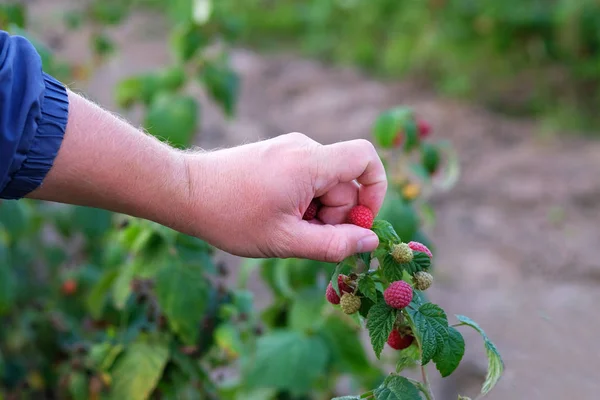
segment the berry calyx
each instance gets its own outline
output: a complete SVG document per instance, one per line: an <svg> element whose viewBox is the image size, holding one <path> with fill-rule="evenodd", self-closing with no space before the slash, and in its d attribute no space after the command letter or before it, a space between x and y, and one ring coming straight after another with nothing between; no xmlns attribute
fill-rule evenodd
<svg viewBox="0 0 600 400"><path fill-rule="evenodd" d="M414 336L408 334L404 335L394 328L390 333L388 337L387 342L389 346L396 350L402 350L408 348L412 344L414 340Z"/></svg>
<svg viewBox="0 0 600 400"><path fill-rule="evenodd" d="M430 132L431 132L431 128L430 124L423 120L418 120L417 122L417 126L420 138L423 139L429 136Z"/></svg>
<svg viewBox="0 0 600 400"><path fill-rule="evenodd" d="M320 203L318 199L313 199L309 205L303 216L303 220L305 220L309 221L314 219L317 215L320 207Z"/></svg>
<svg viewBox="0 0 600 400"><path fill-rule="evenodd" d="M432 285L433 281L433 277L430 273L423 271L419 271L414 274L414 283L415 289L423 291L428 289Z"/></svg>
<svg viewBox="0 0 600 400"><path fill-rule="evenodd" d="M426 253L431 259L433 257L431 252L428 248L428 247L421 243L413 241L412 241L408 243L408 246L414 251Z"/></svg>
<svg viewBox="0 0 600 400"><path fill-rule="evenodd" d="M63 294L68 296L74 294L77 290L77 282L73 279L66 279L68 280L64 281L61 287L61 291Z"/></svg>
<svg viewBox="0 0 600 400"><path fill-rule="evenodd" d="M388 288L384 292L384 298L386 303L391 307L396 309L400 309L404 308L409 305L412 300L413 296L413 289L407 282L403 281L396 281L391 283Z"/></svg>
<svg viewBox="0 0 600 400"><path fill-rule="evenodd" d="M357 205L351 209L348 215L348 223L356 225L362 227L366 229L371 229L374 219L374 215L372 211L367 207L363 205Z"/></svg>
<svg viewBox="0 0 600 400"><path fill-rule="evenodd" d="M405 243L401 243L393 245L390 253L396 262L401 263L410 263L413 259L413 252L411 248Z"/></svg>
<svg viewBox="0 0 600 400"><path fill-rule="evenodd" d="M335 305L340 304L340 298L330 282L327 287L326 292L326 298L328 302ZM338 286L342 295L345 293L352 293L353 289L346 283L348 276L340 274L338 277Z"/></svg>
<svg viewBox="0 0 600 400"><path fill-rule="evenodd" d="M340 304L342 311L346 314L353 314L357 312L361 306L361 301L359 297L348 293L342 295L340 300Z"/></svg>

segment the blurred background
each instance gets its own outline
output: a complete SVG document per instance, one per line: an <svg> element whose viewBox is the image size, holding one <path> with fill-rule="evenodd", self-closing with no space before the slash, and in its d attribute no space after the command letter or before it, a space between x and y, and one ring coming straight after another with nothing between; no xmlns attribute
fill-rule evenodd
<svg viewBox="0 0 600 400"><path fill-rule="evenodd" d="M598 397L600 302L599 220L600 172L600 3L595 0L251 0L103 1L35 0L3 3L0 7L0 27L28 36L38 44L47 70L87 96L155 134L181 146L225 147L299 130L322 143L358 138L372 138L373 123L380 113L399 104L411 108L431 125L433 137L450 143L458 158L459 180L428 191L426 214L416 213L436 253L435 282L430 298L452 314L465 314L479 322L500 349L506 365L505 375L488 399L594 399ZM71 267L70 272L57 272L57 293L73 271L102 257L115 237L108 231L116 219L92 213L56 218L93 221L75 229L89 241L82 257L55 245L51 265ZM487 361L479 337L466 333L468 349L462 364L452 378L432 380L438 400L457 399L457 392L474 397L486 373ZM34 253L42 247L24 247L17 243L34 243L42 223L35 220L22 239L6 228L4 243L13 254L13 268L23 260L14 254ZM5 280L0 285L0 310L7 314L0 329L15 325L18 301ZM6 382L26 382L27 389L50 379L26 366L10 369L30 372L12 380L4 376L5 396L16 391ZM256 308L268 307L272 297L261 279L250 279L249 286ZM244 270L237 258L220 254L232 274L225 282L236 282ZM93 398L91 384L104 385L87 371L82 398ZM16 211L4 202L0 220L6 227ZM276 397L262 393L237 398L319 399L324 397ZM185 94L171 95L168 88L179 89L186 81ZM51 300L44 312L63 306ZM124 248L134 254L136 245L125 241ZM4 354L11 342L4 335ZM34 204L23 215L35 215ZM11 340L27 336L20 330ZM236 398L222 393L215 398Z"/></svg>

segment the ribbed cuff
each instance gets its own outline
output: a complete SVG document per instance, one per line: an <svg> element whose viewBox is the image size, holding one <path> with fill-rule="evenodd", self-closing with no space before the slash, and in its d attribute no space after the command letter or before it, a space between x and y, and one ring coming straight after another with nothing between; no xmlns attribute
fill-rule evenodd
<svg viewBox="0 0 600 400"><path fill-rule="evenodd" d="M20 199L40 186L53 164L63 140L68 120L68 95L65 86L49 75L43 73L45 89L41 102L41 117L39 118L35 136L21 166L4 189L1 197L5 199Z"/></svg>

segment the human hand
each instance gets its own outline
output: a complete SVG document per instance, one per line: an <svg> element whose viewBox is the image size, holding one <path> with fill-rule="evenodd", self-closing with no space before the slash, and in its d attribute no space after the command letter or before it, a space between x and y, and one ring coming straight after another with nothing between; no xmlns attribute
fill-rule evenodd
<svg viewBox="0 0 600 400"><path fill-rule="evenodd" d="M365 140L356 140L327 145L322 145L300 133L292 133L272 139L218 151L184 154L189 188L189 205L186 209L188 226L180 228L232 254L249 257L295 257L337 262L354 253L373 251L378 245L378 237L370 230L345 223L348 211L357 204L365 205L377 214L383 202L387 187L387 180L383 165L373 145ZM303 221L302 216L314 197L319 197L322 204L318 217L320 221Z"/></svg>

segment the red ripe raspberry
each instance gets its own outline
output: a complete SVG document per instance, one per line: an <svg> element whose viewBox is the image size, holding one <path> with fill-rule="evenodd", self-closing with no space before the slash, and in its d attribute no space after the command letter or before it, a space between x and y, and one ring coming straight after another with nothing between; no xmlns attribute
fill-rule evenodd
<svg viewBox="0 0 600 400"><path fill-rule="evenodd" d="M363 205L359 205L352 208L349 213L348 218L348 223L356 225L362 227L366 229L370 229L372 227L374 219L374 215L372 211L367 207Z"/></svg>
<svg viewBox="0 0 600 400"><path fill-rule="evenodd" d="M388 345L394 349L398 350L402 350L408 348L412 344L414 340L414 336L408 334L403 336L398 330L394 329L390 333L387 340Z"/></svg>
<svg viewBox="0 0 600 400"><path fill-rule="evenodd" d="M327 287L326 292L326 298L328 302L335 305L340 304L340 298L330 282ZM341 294L348 293L353 293L353 289L349 285L345 283L347 276L340 274L338 277L338 284Z"/></svg>
<svg viewBox="0 0 600 400"><path fill-rule="evenodd" d="M413 289L407 282L403 281L397 281L390 284L388 288L384 292L384 298L386 303L390 306L397 309L401 309L409 305L412 299L413 295Z"/></svg>
<svg viewBox="0 0 600 400"><path fill-rule="evenodd" d="M318 212L320 207L320 203L317 199L313 199L309 205L303 216L303 220L308 220L308 221L313 219L316 218Z"/></svg>
<svg viewBox="0 0 600 400"><path fill-rule="evenodd" d="M73 295L77 290L77 286L78 286L76 281L72 279L68 279L62 283L61 289L62 293L67 296Z"/></svg>
<svg viewBox="0 0 600 400"><path fill-rule="evenodd" d="M408 246L414 251L426 253L430 258L432 258L432 254L430 250L423 244L418 242L412 241L408 243Z"/></svg>
<svg viewBox="0 0 600 400"><path fill-rule="evenodd" d="M417 120L417 125L419 133L419 137L422 139L428 137L431 131L431 127L426 121L422 120Z"/></svg>

